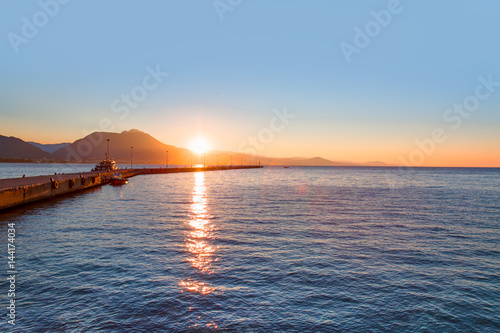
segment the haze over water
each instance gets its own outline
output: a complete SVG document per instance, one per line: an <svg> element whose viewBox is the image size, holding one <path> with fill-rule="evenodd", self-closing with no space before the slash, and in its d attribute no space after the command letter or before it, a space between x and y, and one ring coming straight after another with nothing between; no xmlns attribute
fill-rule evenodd
<svg viewBox="0 0 500 333"><path fill-rule="evenodd" d="M1 240L5 245L7 223L16 223L19 298L17 332L74 331L109 331L164 332L221 330L264 332L278 331L297 332L494 332L500 330L499 309L500 169L417 169L401 179L396 168L316 168L299 167L131 177L129 185L118 187L107 186L52 202L11 211L0 216Z"/></svg>

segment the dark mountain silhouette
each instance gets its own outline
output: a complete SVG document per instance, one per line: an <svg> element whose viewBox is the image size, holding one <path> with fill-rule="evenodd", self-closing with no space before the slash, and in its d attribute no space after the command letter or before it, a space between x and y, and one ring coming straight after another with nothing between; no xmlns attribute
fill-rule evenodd
<svg viewBox="0 0 500 333"><path fill-rule="evenodd" d="M188 149L180 148L170 145L163 144L148 134L138 130L132 130L119 133L95 132L67 146L56 151L53 156L61 160L68 161L97 161L105 157L107 149L107 140L109 140L110 157L121 163L130 163L132 149L133 162L136 164L141 163L152 163L165 164L168 150L168 156L169 164L177 164L186 165L190 164L190 159L191 153Z"/></svg>
<svg viewBox="0 0 500 333"><path fill-rule="evenodd" d="M0 158L9 158L32 159L38 160L47 159L52 159L52 155L18 138L12 137L8 137L0 135Z"/></svg>
<svg viewBox="0 0 500 333"><path fill-rule="evenodd" d="M41 149L42 150L51 154L62 148L63 148L71 144L71 143L67 142L69 143L50 144L43 144L29 141L28 143L32 145Z"/></svg>

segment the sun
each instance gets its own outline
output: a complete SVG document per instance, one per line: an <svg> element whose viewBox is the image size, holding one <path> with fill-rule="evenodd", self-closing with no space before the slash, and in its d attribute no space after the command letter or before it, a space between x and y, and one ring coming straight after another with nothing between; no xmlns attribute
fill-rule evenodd
<svg viewBox="0 0 500 333"><path fill-rule="evenodd" d="M191 150L196 153L198 154L202 154L207 152L209 148L209 144L207 140L203 138L198 138L194 140L193 141L191 145Z"/></svg>

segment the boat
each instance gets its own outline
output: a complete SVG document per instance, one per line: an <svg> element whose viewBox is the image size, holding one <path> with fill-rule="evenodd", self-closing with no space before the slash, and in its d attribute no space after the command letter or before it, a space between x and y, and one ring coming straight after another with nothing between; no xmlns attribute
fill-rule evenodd
<svg viewBox="0 0 500 333"><path fill-rule="evenodd" d="M118 173L114 173L110 179L110 183L113 185L121 185L129 183L127 182L129 181L125 178L123 178L122 174Z"/></svg>
<svg viewBox="0 0 500 333"><path fill-rule="evenodd" d="M106 172L118 170L119 169L116 164L116 162L112 159L110 159L108 154L106 154L104 159L102 161L95 165L95 167L91 170L94 171L102 171Z"/></svg>
<svg viewBox="0 0 500 333"><path fill-rule="evenodd" d="M119 169L116 164L114 160L109 158L109 145L110 139L107 139L107 151L103 160L97 164L95 166L92 170L93 171L99 171L107 172L114 171Z"/></svg>

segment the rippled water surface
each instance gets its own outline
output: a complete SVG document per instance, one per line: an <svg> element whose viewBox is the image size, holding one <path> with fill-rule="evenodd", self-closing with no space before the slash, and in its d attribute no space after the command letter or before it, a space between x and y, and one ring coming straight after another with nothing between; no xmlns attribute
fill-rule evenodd
<svg viewBox="0 0 500 333"><path fill-rule="evenodd" d="M6 245L7 223L16 223L18 281L17 332L88 331L132 332L231 331L240 332L495 332L500 330L499 308L500 298L500 169L419 169L404 174L390 168L291 168L138 176L122 187L107 186L51 202L0 214L0 241ZM0 331L9 330L5 309ZM5 305L7 286L4 281L1 298Z"/></svg>

